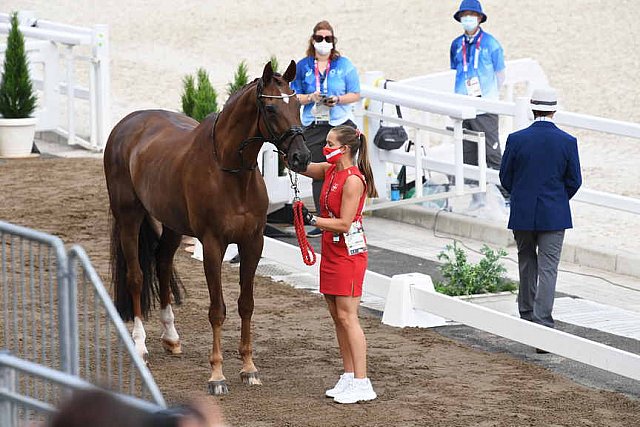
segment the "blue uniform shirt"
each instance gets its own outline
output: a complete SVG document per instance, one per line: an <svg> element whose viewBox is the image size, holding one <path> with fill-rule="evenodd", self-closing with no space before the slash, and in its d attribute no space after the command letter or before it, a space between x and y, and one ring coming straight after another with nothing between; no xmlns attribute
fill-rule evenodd
<svg viewBox="0 0 640 427"><path fill-rule="evenodd" d="M453 40L450 50L450 68L456 70L455 93L467 95L467 91L465 81L475 76L479 79L482 95L482 97L492 99L498 99L499 95L496 73L505 69L503 50L500 44L494 37L480 28L477 34L471 40L464 34ZM463 64L463 39L466 39L467 63L467 72L465 75ZM475 70L474 63L474 59L476 52L477 40L480 39L480 49L478 59L478 66Z"/></svg>
<svg viewBox="0 0 640 427"><path fill-rule="evenodd" d="M320 88L322 93L328 96L339 96L348 93L360 93L360 86L359 77L356 69L348 58L341 56L336 59L331 61L327 83L327 94L324 90L324 85L325 75L320 74ZM296 79L291 83L292 89L301 94L308 94L316 92L315 66L313 57L305 57L297 63ZM335 106L330 109L330 125L335 126L342 124L351 118L353 121L351 106L347 104L341 104ZM314 121L314 117L311 111L313 102L303 106L301 120L303 125L308 126Z"/></svg>

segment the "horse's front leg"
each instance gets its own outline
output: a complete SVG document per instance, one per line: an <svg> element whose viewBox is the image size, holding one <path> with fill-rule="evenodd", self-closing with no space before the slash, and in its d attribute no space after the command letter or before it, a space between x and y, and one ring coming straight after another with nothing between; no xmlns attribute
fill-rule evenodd
<svg viewBox="0 0 640 427"><path fill-rule="evenodd" d="M203 253L205 274L207 282L210 297L209 320L212 327L213 337L212 351L209 359L212 370L210 378L208 381L208 389L210 394L217 395L228 394L228 387L222 369L223 358L221 348L221 334L222 326L226 317L226 308L223 296L221 278L221 267L223 255L226 248L219 240L213 237L206 237L203 240Z"/></svg>
<svg viewBox="0 0 640 427"><path fill-rule="evenodd" d="M160 317L162 328L161 342L163 347L168 353L175 354L181 354L182 352L179 336L175 327L174 316L171 304L171 298L172 286L176 288L172 290L178 298L180 295L177 280L174 276L173 263L175 253L181 242L181 235L163 226L160 242L156 254L156 271L159 283L160 299L161 306Z"/></svg>
<svg viewBox="0 0 640 427"><path fill-rule="evenodd" d="M263 245L264 241L262 233L259 234L239 245L240 263L240 295L238 301L238 309L241 320L241 338L239 349L243 364L240 374L243 383L251 385L261 385L262 383L259 377L258 371L253 362L253 355L251 329L251 321L254 308L254 296L253 296L255 272L262 253Z"/></svg>

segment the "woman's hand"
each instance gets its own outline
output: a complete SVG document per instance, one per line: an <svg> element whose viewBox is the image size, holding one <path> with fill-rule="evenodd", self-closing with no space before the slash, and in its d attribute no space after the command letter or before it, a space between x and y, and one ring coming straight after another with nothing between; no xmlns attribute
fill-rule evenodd
<svg viewBox="0 0 640 427"><path fill-rule="evenodd" d="M327 97L325 101L325 105L326 105L329 107L333 107L338 104L339 97L334 95L334 96Z"/></svg>
<svg viewBox="0 0 640 427"><path fill-rule="evenodd" d="M309 93L309 98L310 102L316 103L320 101L321 99L321 93L318 91L316 91L310 94Z"/></svg>

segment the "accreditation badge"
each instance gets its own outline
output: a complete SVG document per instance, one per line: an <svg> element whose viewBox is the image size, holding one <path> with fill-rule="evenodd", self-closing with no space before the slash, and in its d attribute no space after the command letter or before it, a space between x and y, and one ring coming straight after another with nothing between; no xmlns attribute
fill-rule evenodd
<svg viewBox="0 0 640 427"><path fill-rule="evenodd" d="M348 232L344 234L344 238L348 253L350 256L365 252L367 252L367 247L363 227L361 221L354 221L351 226Z"/></svg>
<svg viewBox="0 0 640 427"><path fill-rule="evenodd" d="M326 121L328 122L330 118L330 111L329 107L321 103L315 103L311 111L316 121Z"/></svg>
<svg viewBox="0 0 640 427"><path fill-rule="evenodd" d="M482 95L480 84L479 80L477 76L475 76L471 78L466 80L465 83L466 89L469 96L477 97L481 97Z"/></svg>

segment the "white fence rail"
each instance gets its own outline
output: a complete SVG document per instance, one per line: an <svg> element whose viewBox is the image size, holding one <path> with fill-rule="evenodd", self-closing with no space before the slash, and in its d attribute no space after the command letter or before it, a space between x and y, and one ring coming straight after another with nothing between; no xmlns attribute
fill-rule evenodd
<svg viewBox="0 0 640 427"><path fill-rule="evenodd" d="M37 19L33 12L19 11L20 29L26 39L25 48L29 57L32 79L36 88L42 91L36 116L38 120L36 127L37 131L52 131L66 138L68 144L75 144L94 151L103 151L111 128L110 105L110 85L109 40L108 27L104 25L96 25L90 28L69 25ZM89 105L89 138L80 137L77 132L78 118L77 100L87 101ZM76 66L78 62L88 64L88 87L82 87L77 83ZM7 34L10 28L10 15L0 12L0 34ZM62 124L64 116L60 108L64 100L66 104L66 123ZM83 47L90 50L90 54L78 55L76 50ZM4 42L0 46L0 55L5 49Z"/></svg>
<svg viewBox="0 0 640 427"><path fill-rule="evenodd" d="M434 288L424 284L430 281L429 277L421 274L398 275L391 278L371 271L366 271L364 289L365 293L385 300L385 309L383 320L394 326L416 326L412 324L403 324L399 317L406 313L394 313L394 318L390 319L386 310L391 306L421 311L470 326L530 346L540 348L561 356L629 378L640 381L640 355L634 354L557 330L545 327L474 304L428 290ZM318 277L319 272L320 256L314 266L308 267L303 263L298 247L266 237L262 256L276 260L280 263ZM410 301L397 302L403 296L410 295ZM410 286L409 293L401 287Z"/></svg>
<svg viewBox="0 0 640 427"><path fill-rule="evenodd" d="M452 88L456 72L450 71L407 79L397 82L388 82L387 87L388 96L379 95L383 90L364 85L362 89L363 97L375 92L375 99L432 114L443 114L443 103L463 109L493 113L513 120L513 128L517 130L528 126L532 119L528 97L518 97L513 101L514 86L519 83L525 83L529 93L533 87L547 84L547 79L538 63L530 58L507 62L506 88L507 100L503 101L463 96L446 90ZM553 119L560 125L640 140L640 124L563 111L558 111ZM603 207L640 214L640 199L633 198L586 188L581 188L573 200ZM427 158L423 163L423 167L428 170L450 175L459 167L457 155L454 162L431 161ZM373 147L374 158L411 166L412 161L401 153L390 153ZM464 165L464 177L480 177L476 167ZM487 179L488 183L499 184L498 171L487 170ZM380 116L375 108L361 111L363 116L378 120ZM381 78L381 73L372 73L369 81ZM413 98L409 103L405 98L397 97L398 93ZM373 137L377 128L373 127L368 136ZM418 100L428 100L432 105L428 103L418 104ZM459 117L452 114L447 114L456 121ZM391 116L384 121L396 121ZM405 123L411 127L415 124ZM413 108L418 105L424 108ZM381 168L382 164L373 167ZM433 131L423 127L427 131Z"/></svg>

